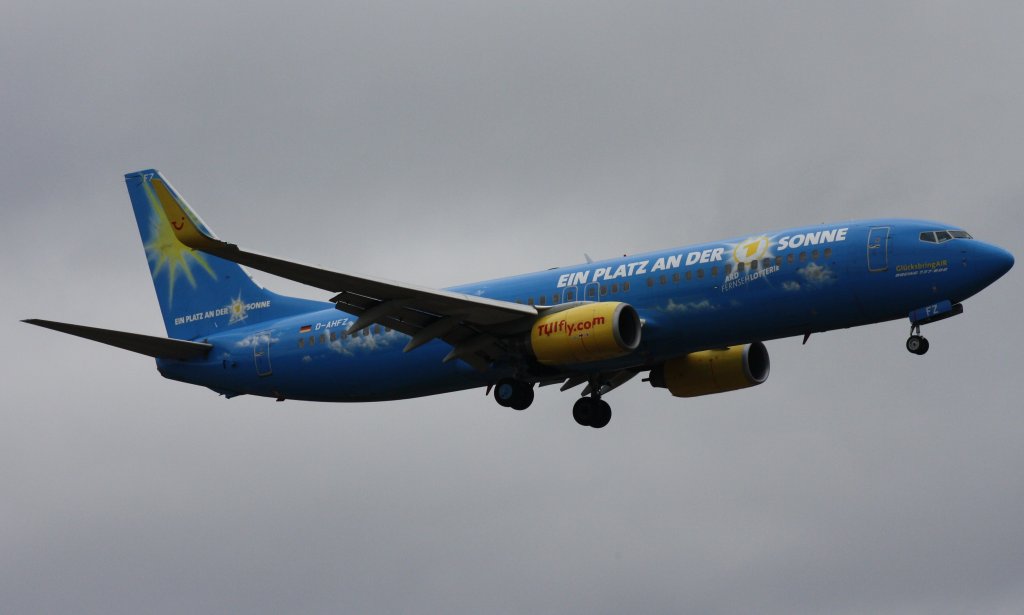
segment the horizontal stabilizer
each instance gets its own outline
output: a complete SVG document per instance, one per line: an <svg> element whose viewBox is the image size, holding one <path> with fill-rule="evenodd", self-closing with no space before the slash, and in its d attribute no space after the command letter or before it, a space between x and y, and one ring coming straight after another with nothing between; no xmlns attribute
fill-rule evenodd
<svg viewBox="0 0 1024 615"><path fill-rule="evenodd" d="M38 319L27 319L23 322L77 336L156 358L179 359L183 360L201 358L208 355L213 346L211 344L145 335Z"/></svg>

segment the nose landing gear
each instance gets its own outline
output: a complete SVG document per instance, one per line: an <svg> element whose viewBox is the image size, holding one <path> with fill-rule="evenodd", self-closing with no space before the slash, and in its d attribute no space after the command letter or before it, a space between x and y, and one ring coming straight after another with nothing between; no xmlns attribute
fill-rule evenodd
<svg viewBox="0 0 1024 615"><path fill-rule="evenodd" d="M923 355L929 350L929 341L920 334L921 326L962 314L964 310L962 304L954 304L947 300L943 300L936 303L914 310L909 315L911 326L910 336L906 343L907 351L917 355Z"/></svg>
<svg viewBox="0 0 1024 615"><path fill-rule="evenodd" d="M927 339L920 335L920 324L913 324L911 327L911 334L906 343L906 347L909 352L918 355L924 355L928 350L930 345Z"/></svg>

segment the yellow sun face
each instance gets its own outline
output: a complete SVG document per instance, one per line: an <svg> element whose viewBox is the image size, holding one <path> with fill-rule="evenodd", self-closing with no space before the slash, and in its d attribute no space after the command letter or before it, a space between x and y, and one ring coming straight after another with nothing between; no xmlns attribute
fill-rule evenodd
<svg viewBox="0 0 1024 615"><path fill-rule="evenodd" d="M216 274L203 255L179 242L157 199L149 182L143 182L143 188L152 209L149 238L144 246L152 267L152 275L154 279L166 272L168 279L168 305L173 304L174 289L179 275L183 275L193 289L198 285L192 270L192 264L197 265L207 272L212 278L216 279Z"/></svg>

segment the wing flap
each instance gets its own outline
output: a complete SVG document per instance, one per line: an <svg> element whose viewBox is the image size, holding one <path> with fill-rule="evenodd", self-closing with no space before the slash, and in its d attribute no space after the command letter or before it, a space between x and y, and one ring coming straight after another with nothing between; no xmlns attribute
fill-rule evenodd
<svg viewBox="0 0 1024 615"><path fill-rule="evenodd" d="M213 347L212 344L145 335L39 319L27 319L22 322L88 339L156 358L178 359L185 360L205 357Z"/></svg>

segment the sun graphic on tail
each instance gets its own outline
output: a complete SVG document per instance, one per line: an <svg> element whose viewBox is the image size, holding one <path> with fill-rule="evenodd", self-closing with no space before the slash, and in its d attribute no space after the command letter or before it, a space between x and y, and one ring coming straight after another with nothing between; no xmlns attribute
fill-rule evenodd
<svg viewBox="0 0 1024 615"><path fill-rule="evenodd" d="M149 237L144 245L147 256L151 264L153 279L157 278L162 274L166 273L168 280L168 306L173 304L174 289L179 276L184 276L194 290L198 284L192 270L193 265L197 265L208 273L215 280L217 276L203 254L188 247L178 241L170 225L149 182L145 181L142 185L151 209Z"/></svg>

